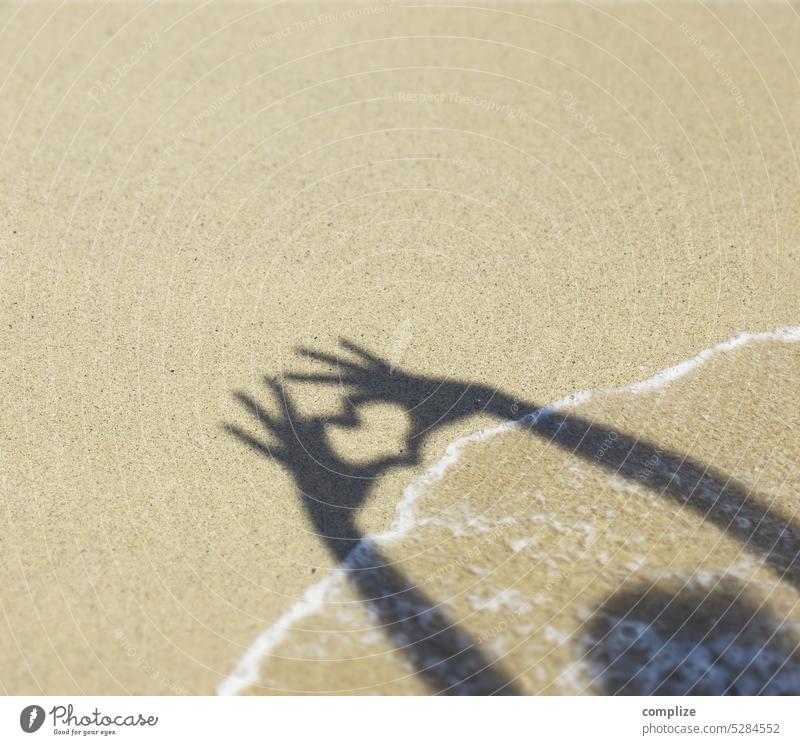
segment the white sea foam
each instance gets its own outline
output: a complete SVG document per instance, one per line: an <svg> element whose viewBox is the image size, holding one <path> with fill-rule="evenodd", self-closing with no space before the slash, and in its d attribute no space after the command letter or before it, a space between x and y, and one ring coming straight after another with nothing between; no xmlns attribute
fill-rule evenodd
<svg viewBox="0 0 800 745"><path fill-rule="evenodd" d="M258 672L261 662L266 656L283 638L294 622L308 615L315 609L321 606L326 593L337 577L345 571L343 567L338 567L325 578L307 588L302 597L284 613L280 617L275 623L258 636L240 659L233 671L221 682L217 689L217 695L236 695L258 681Z"/></svg>
<svg viewBox="0 0 800 745"><path fill-rule="evenodd" d="M258 682L261 662L280 642L295 622L309 616L323 608L327 591L354 565L358 565L358 552L369 543L386 544L402 536L415 526L416 520L414 505L428 487L442 478L448 469L458 461L465 446L483 441L516 426L517 422L509 421L461 438L448 445L442 458L424 473L410 482L396 508L395 516L388 530L367 536L355 547L342 564L323 579L308 588L300 599L278 618L276 622L259 635L242 656L232 672L217 687L217 695L235 695Z"/></svg>
<svg viewBox="0 0 800 745"><path fill-rule="evenodd" d="M800 326L780 327L770 332L750 333L744 332L702 351L693 357L660 371L648 379L623 386L597 389L576 391L531 413L525 420L534 423L543 416L582 404L592 399L597 394L639 393L658 389L683 376L700 366L719 353L730 351L757 341L772 341L795 342L800 341Z"/></svg>
<svg viewBox="0 0 800 745"><path fill-rule="evenodd" d="M508 421L461 438L448 445L442 458L421 475L412 480L405 489L396 509L395 516L388 530L367 536L361 544L357 545L343 563L323 579L308 587L304 594L250 645L233 670L217 687L217 695L235 695L259 682L259 672L264 660L277 646L296 622L323 609L327 594L334 585L344 579L349 568L356 565L362 549L368 549L370 544L386 545L406 534L418 524L416 504L430 486L442 479L450 467L458 461L467 446L482 442L521 425L535 422L543 416L583 404L598 394L638 393L655 390L663 387L702 365L717 354L733 350L753 342L764 341L800 342L800 326L792 326L759 333L741 333L734 337L704 350L693 357L661 371L645 380L619 387L576 391L529 414L519 421Z"/></svg>

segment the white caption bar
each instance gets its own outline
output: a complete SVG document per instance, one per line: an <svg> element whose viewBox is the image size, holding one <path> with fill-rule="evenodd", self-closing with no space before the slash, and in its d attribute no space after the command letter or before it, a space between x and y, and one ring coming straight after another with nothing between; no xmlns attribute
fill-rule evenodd
<svg viewBox="0 0 800 745"><path fill-rule="evenodd" d="M520 698L242 697L0 697L0 743L74 742L85 741L160 743L224 742L237 743L317 743L321 745L356 745L363 743L386 745L445 742L490 744L507 742L550 743L567 737L569 742L606 743L685 742L799 743L800 733L797 699L787 698L678 698L598 697Z"/></svg>

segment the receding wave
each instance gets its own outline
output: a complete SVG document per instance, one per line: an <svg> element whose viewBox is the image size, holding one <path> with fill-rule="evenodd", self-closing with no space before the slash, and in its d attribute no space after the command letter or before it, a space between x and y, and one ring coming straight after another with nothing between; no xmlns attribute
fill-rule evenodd
<svg viewBox="0 0 800 745"><path fill-rule="evenodd" d="M312 586L276 623L257 638L219 690L222 694L264 689L300 692L425 693L425 679L416 674L427 662L399 652L403 638L385 632L398 616L418 619L415 635L425 634L426 614L438 613L469 633L456 644L473 645L523 692L557 694L594 693L800 693L800 606L798 503L800 440L800 343L800 327L736 337L646 380L623 388L577 393L520 419L453 442L441 460L406 488L389 531L365 538L340 567ZM365 603L353 573L368 568L367 578L386 577L381 603ZM392 590L396 575L415 585ZM464 663L453 661L452 676L464 675ZM415 592L427 598L425 607L413 608Z"/></svg>

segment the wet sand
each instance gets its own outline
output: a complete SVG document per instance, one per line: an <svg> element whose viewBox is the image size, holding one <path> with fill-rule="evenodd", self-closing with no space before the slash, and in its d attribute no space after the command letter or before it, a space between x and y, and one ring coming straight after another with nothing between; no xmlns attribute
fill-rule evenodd
<svg viewBox="0 0 800 745"><path fill-rule="evenodd" d="M364 345L395 367L439 380L459 380L539 405L577 389L628 385L735 334L798 323L797 167L799 27L793 10L769 3L745 6L506 4L490 9L340 5L157 4L0 4L0 126L3 136L0 224L4 424L0 442L0 602L0 691L16 694L213 693L256 639L337 563L284 466L245 447L224 424L263 438L263 429L235 399L239 390L276 410L262 376L319 369L297 346L335 354L340 336ZM756 368L747 362L670 402L669 416L650 417L656 402L638 396L636 412L598 411L608 425L636 432L747 482L775 432L777 391L797 382L797 359L785 350ZM473 396L474 415L440 425L421 441L413 463L402 450L408 417L397 405L367 406L357 428L328 423L325 440L349 463L395 457L358 509L357 526L364 534L388 529L405 486L441 457L448 442L495 422L483 394ZM508 470L476 465L441 482L456 500L521 498L514 487L529 474L528 457L576 517L581 504L563 479L564 453L518 434L519 444L487 444ZM365 667L351 658L313 667L284 660L265 674L262 690L430 690L402 661ZM501 655L500 667L527 691L555 691L575 640L543 662L536 643ZM341 417L341 385L287 384L303 416ZM724 571L742 550L722 534L709 556L686 555L669 586L691 571ZM782 456L766 459L758 492L777 495L794 447L781 439ZM710 535L719 528L688 518L663 552L684 551L687 534ZM758 589L776 599L770 617L789 618L793 588ZM590 609L622 586L613 571L583 603ZM502 581L545 576L531 565L504 562ZM454 611L474 638L491 627L457 604ZM686 435L696 411L707 413L703 439ZM739 448L744 420L735 405L752 411L748 449ZM554 590L554 604L581 586L582 573ZM621 498L594 472L587 477L612 502ZM428 576L427 567L401 556L409 576ZM626 502L643 541L652 529L637 522L638 502ZM351 657L363 657L372 642L358 635ZM426 591L448 599L459 591L445 584ZM657 526L680 520L661 505Z"/></svg>
<svg viewBox="0 0 800 745"><path fill-rule="evenodd" d="M796 694L800 687L800 526L797 496L797 398L800 394L800 328L795 328L790 340L762 339L716 354L674 380L649 380L647 385L566 398L555 411L510 427L496 427L460 447L460 457L420 488L406 509L413 518L394 534L375 537L376 551L407 575L449 621L469 633L472 641L485 651L488 664L472 681L501 670L502 684L533 694L629 693L636 694ZM257 684L240 690L288 689L297 692L425 692L406 646L393 643L392 630L356 590L355 569L316 586L319 591L294 606L292 622L262 650ZM401 610L409 617L430 611L420 604ZM409 594L392 599L398 605L411 603ZM426 666L439 665L430 647Z"/></svg>

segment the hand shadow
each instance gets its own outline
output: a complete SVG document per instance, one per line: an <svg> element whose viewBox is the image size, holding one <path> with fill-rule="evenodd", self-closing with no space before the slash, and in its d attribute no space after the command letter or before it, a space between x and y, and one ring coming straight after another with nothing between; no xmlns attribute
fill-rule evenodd
<svg viewBox="0 0 800 745"><path fill-rule="evenodd" d="M287 380L341 386L353 407L368 402L384 402L398 404L407 411L412 423L407 450L410 462L418 463L425 438L438 427L483 412L503 420L515 419L530 432L592 464L637 483L691 509L700 517L737 540L768 564L780 578L800 590L800 529L795 522L772 511L768 498L753 494L749 488L710 466L694 460L685 453L668 451L633 435L617 432L574 415L546 409L483 385L463 381L425 377L396 368L352 342L344 340L339 342L348 355L330 355L302 348L297 353L330 369L312 373L288 373Z"/></svg>
<svg viewBox="0 0 800 745"><path fill-rule="evenodd" d="M348 578L391 639L435 693L463 695L519 694L515 685L498 672L465 632L449 621L441 609L406 577L386 560L372 542L360 535L355 523L356 511L365 501L376 479L392 467L414 463L414 455L375 459L365 464L353 465L338 457L329 444L325 432L326 422L355 428L359 423L357 410L351 406L341 417L326 420L300 416L284 387L273 381L266 381L279 407L279 414L270 413L249 396L239 393L235 396L259 421L266 431L267 439L261 440L232 425L225 426L228 431L258 453L278 461L291 473L313 525L346 572Z"/></svg>
<svg viewBox="0 0 800 745"><path fill-rule="evenodd" d="M299 417L282 386L268 382L278 399L282 414L272 416L249 397L238 393L237 398L259 419L272 440L259 441L233 425L226 429L260 454L278 460L292 474L314 526L393 639L434 691L446 693L519 693L491 665L463 632L451 624L429 599L384 560L377 549L360 535L355 525L355 512L365 501L375 480L395 466L420 464L423 441L437 428L481 412L505 420L521 418L518 423L530 432L588 462L645 487L688 508L762 559L781 578L800 590L800 530L794 522L773 511L765 497L754 496L746 486L683 453L667 451L637 437L605 428L576 416L540 408L483 385L463 381L426 377L395 368L352 342L340 342L349 356L336 356L301 348L300 354L326 367L321 372L288 374L288 380L340 386L346 390L344 413L330 422L347 427L359 427L357 407L374 401L399 405L409 414L411 426L403 456L379 459L357 466L340 460L327 444L324 419Z"/></svg>
<svg viewBox="0 0 800 745"><path fill-rule="evenodd" d="M331 355L304 348L296 350L301 355L335 371L324 369L319 372L307 373L289 372L285 379L301 382L341 386L346 392L345 398L353 409L367 402L382 402L400 405L407 413L412 423L407 443L408 459L418 464L424 439L439 427L459 421L475 414L486 413L503 420L519 418L519 412L527 413L537 409L533 403L523 404L508 395L484 385L466 381L432 378L414 374L391 365L353 342L341 339L340 344L349 353L349 357Z"/></svg>

